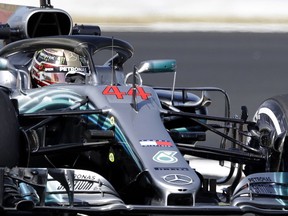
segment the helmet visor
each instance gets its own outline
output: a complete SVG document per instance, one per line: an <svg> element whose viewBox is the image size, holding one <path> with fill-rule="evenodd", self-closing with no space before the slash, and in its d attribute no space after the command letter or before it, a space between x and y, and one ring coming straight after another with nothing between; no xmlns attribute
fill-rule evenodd
<svg viewBox="0 0 288 216"><path fill-rule="evenodd" d="M40 72L32 74L32 76L38 85L41 86L50 85L56 83L65 83L65 73L48 73L40 71Z"/></svg>

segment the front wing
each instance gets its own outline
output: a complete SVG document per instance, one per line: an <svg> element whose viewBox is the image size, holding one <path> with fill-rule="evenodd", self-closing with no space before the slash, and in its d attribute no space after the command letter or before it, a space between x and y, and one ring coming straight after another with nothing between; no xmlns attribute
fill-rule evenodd
<svg viewBox="0 0 288 216"><path fill-rule="evenodd" d="M195 206L164 206L142 205L128 205L123 202L111 184L104 178L98 174L87 170L56 168L19 168L12 168L14 169L0 168L0 201L3 202L3 198L4 186L3 179L8 176L16 181L23 196L35 202L36 206L31 210L23 210L19 211L14 208L7 208L3 207L2 212L6 212L10 215L22 213L28 214L49 213L53 214L58 213L94 215L141 215L145 214L170 215L194 215L198 214L205 215L242 215L247 213L251 213L263 215L287 215L287 211L288 189L287 179L288 173L261 173L248 176L241 181L234 195L234 201L232 200L231 205L196 204Z"/></svg>

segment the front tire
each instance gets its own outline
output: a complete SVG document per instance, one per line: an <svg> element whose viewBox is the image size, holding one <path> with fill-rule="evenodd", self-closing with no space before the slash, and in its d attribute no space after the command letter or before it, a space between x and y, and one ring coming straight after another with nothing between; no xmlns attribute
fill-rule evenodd
<svg viewBox="0 0 288 216"><path fill-rule="evenodd" d="M13 167L18 165L20 158L19 133L20 135L19 125L17 115L14 106L7 93L0 89L0 167Z"/></svg>
<svg viewBox="0 0 288 216"><path fill-rule="evenodd" d="M267 162L265 167L265 171L276 172L284 171L283 172L288 171L288 139L286 139L288 128L288 94L273 97L263 102L259 107L254 117L256 124L259 129L260 135L260 145L267 150Z"/></svg>

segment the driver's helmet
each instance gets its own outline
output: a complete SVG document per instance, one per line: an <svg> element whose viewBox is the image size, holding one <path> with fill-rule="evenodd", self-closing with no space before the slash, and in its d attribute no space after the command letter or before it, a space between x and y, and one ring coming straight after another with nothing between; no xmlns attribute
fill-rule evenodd
<svg viewBox="0 0 288 216"><path fill-rule="evenodd" d="M30 68L32 83L33 87L41 87L53 84L60 83L85 83L85 76L88 72L87 63L84 58L73 52L67 50L61 49L54 49L50 48L48 49L43 49L38 51L34 54L32 62Z"/></svg>

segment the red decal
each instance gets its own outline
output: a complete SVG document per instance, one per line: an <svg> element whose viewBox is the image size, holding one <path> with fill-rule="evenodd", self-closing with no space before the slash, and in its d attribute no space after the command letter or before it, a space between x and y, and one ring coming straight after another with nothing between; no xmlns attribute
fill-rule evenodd
<svg viewBox="0 0 288 216"><path fill-rule="evenodd" d="M114 95L118 98L116 99L123 99L123 95L127 94L124 92L120 92L119 88L116 86L108 86L103 90L102 94L103 92L103 95Z"/></svg>
<svg viewBox="0 0 288 216"><path fill-rule="evenodd" d="M136 95L141 97L143 100L147 100L150 95L151 97L151 93L144 92L146 91L141 87L137 87L136 90L137 91ZM133 88L131 88L128 92L127 94L132 96L133 94Z"/></svg>
<svg viewBox="0 0 288 216"><path fill-rule="evenodd" d="M172 143L168 141L162 140L140 140L140 142L141 146L146 147L152 146L163 147L172 147Z"/></svg>
<svg viewBox="0 0 288 216"><path fill-rule="evenodd" d="M160 140L156 141L157 145L166 146L172 146L172 143L168 141L163 141Z"/></svg>
<svg viewBox="0 0 288 216"><path fill-rule="evenodd" d="M126 95L133 96L133 88L130 88L127 93L125 92L121 92L118 87L119 86L106 86L102 93L104 95L114 95L118 98L116 99L121 99L125 98L122 96ZM146 91L141 87L136 87L136 96L140 96L142 99L143 100L147 100L151 94L151 93L144 92Z"/></svg>

